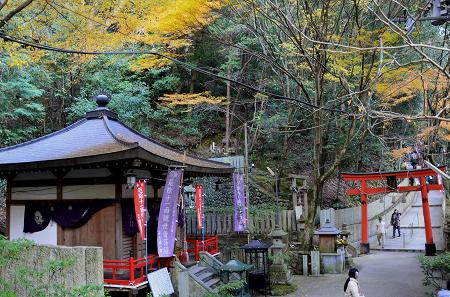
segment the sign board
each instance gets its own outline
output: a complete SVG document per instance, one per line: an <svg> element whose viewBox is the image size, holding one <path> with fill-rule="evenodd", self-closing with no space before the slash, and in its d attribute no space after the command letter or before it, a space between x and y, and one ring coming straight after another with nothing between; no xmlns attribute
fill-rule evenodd
<svg viewBox="0 0 450 297"><path fill-rule="evenodd" d="M195 187L196 193L196 200L197 218L198 224L197 222L198 229L202 229L203 227L203 199L202 194L203 196L203 190L202 185L197 184Z"/></svg>
<svg viewBox="0 0 450 297"><path fill-rule="evenodd" d="M169 170L167 176L159 211L157 235L157 248L159 257L172 257L175 243L177 219L179 195L180 195L181 170Z"/></svg>
<svg viewBox="0 0 450 297"><path fill-rule="evenodd" d="M166 267L165 268L158 270L148 274L147 277L151 291L154 297L171 296L171 294L174 294L174 290L170 277L169 273Z"/></svg>
<svg viewBox="0 0 450 297"><path fill-rule="evenodd" d="M141 240L145 240L146 231L145 228L146 221L145 204L145 198L146 186L145 181L141 181L136 182L136 186L134 189L134 203L136 216L136 220L138 224L139 229L141 238Z"/></svg>

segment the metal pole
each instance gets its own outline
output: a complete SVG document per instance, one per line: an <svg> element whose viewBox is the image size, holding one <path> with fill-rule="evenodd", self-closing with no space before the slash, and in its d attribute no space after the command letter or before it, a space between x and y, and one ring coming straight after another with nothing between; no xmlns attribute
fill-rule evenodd
<svg viewBox="0 0 450 297"><path fill-rule="evenodd" d="M145 228L145 247L146 253L145 257L146 269L146 278L148 274L148 218L149 220L148 215L147 194L147 189L146 180L144 180L144 206L146 215Z"/></svg>
<svg viewBox="0 0 450 297"><path fill-rule="evenodd" d="M276 203L276 207L277 213L275 219L276 220L275 223L276 227L278 225L279 227L280 223L280 220L279 215L280 217L279 205L278 188L278 169L276 169L275 176L275 185Z"/></svg>
<svg viewBox="0 0 450 297"><path fill-rule="evenodd" d="M248 232L248 237L247 235L248 244L250 241L250 236L249 221L250 223L249 208L250 204L249 201L250 197L249 196L249 188L248 163L249 165L248 156L248 142L247 127L247 123L248 122L244 123L244 138L245 144L244 142L245 148L245 163L244 167L245 175L246 197L246 219L247 219L246 223L246 227Z"/></svg>
<svg viewBox="0 0 450 297"><path fill-rule="evenodd" d="M438 174L442 176L444 178L448 180L450 180L450 176L431 163L429 162L430 161L424 160L425 164L428 166L434 171Z"/></svg>
<svg viewBox="0 0 450 297"><path fill-rule="evenodd" d="M204 251L205 234L204 230L205 226L204 219L204 203L203 190L202 193L202 251Z"/></svg>

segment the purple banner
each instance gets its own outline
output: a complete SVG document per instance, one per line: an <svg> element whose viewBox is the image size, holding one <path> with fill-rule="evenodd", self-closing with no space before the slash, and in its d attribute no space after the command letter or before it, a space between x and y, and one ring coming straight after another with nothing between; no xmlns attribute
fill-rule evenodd
<svg viewBox="0 0 450 297"><path fill-rule="evenodd" d="M159 257L171 257L173 256L176 233L177 219L177 209L181 180L181 170L169 170L164 188L162 200L160 207L158 222L157 239L157 248Z"/></svg>
<svg viewBox="0 0 450 297"><path fill-rule="evenodd" d="M234 231L239 232L245 231L246 227L246 206L245 202L244 183L244 175L239 173L233 173L234 196Z"/></svg>

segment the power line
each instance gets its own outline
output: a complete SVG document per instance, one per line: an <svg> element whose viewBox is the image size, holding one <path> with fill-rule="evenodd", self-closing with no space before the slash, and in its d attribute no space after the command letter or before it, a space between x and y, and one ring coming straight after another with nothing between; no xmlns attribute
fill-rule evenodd
<svg viewBox="0 0 450 297"><path fill-rule="evenodd" d="M304 105L316 109L321 109L333 112L344 113L348 114L341 110L317 106L308 102L273 93L259 89L233 79L202 69L166 55L153 51L106 51L102 52L96 51L84 51L59 48L32 42L12 36L0 31L0 37L6 41L8 41L20 44L24 46L31 47L44 50L69 54L94 55L152 55L169 60L186 68L206 75L213 76L222 80L231 82L256 92L264 94L273 98L292 102L300 105Z"/></svg>

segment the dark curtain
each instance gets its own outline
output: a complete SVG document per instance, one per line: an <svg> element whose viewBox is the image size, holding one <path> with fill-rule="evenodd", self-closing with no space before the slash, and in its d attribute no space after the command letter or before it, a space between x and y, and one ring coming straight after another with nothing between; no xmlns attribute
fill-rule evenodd
<svg viewBox="0 0 450 297"><path fill-rule="evenodd" d="M52 215L52 219L64 228L76 228L80 227L88 222L91 217L97 212L102 209L112 204L113 200L92 200L90 201L78 201L74 202L68 201L63 201L55 206Z"/></svg>
<svg viewBox="0 0 450 297"><path fill-rule="evenodd" d="M122 219L123 229L126 235L130 236L134 236L139 230L136 219L135 211L134 206L134 200L132 199L123 199L121 204L122 212Z"/></svg>
<svg viewBox="0 0 450 297"><path fill-rule="evenodd" d="M51 219L64 228L77 228L87 223L94 214L100 210L112 204L113 200L107 200L72 201L64 201L32 202L26 203L25 206L24 225L23 232L28 233L38 232L44 230L48 225Z"/></svg>
<svg viewBox="0 0 450 297"><path fill-rule="evenodd" d="M27 202L25 205L24 222L23 233L32 233L41 231L45 229L48 225L51 219L51 206L49 203L45 203Z"/></svg>

